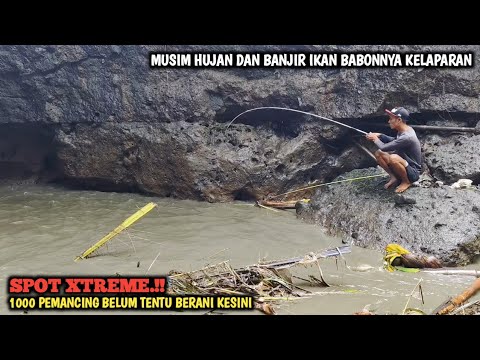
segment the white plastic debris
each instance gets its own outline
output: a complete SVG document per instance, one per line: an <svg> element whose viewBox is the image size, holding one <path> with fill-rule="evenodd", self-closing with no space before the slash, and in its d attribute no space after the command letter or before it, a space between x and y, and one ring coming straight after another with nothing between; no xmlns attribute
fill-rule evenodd
<svg viewBox="0 0 480 360"><path fill-rule="evenodd" d="M472 187L472 180L468 179L459 179L459 180L451 185L449 186L453 189L468 188Z"/></svg>

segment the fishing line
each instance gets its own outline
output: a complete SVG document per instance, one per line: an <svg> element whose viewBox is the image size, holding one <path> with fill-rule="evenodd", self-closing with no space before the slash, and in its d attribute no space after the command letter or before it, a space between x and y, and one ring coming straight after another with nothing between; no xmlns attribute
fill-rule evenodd
<svg viewBox="0 0 480 360"><path fill-rule="evenodd" d="M339 183L343 183L344 182L360 180L373 178L378 177L385 177L389 175L386 173L382 174L381 174L366 176L341 180L325 183L310 186L291 191L273 196L270 198L274 198L293 193L318 187L323 186Z"/></svg>

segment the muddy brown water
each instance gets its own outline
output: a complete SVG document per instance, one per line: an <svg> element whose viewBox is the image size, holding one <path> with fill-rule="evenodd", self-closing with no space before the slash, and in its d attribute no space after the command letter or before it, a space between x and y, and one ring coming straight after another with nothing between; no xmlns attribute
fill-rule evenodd
<svg viewBox="0 0 480 360"><path fill-rule="evenodd" d="M138 194L72 190L56 186L32 185L0 185L0 314L23 314L23 311L12 311L8 308L7 280L9 276L70 276L74 275L111 276L118 274L125 276L163 275L174 269L180 271L191 271L226 260L235 268L258 263L259 259L275 260L300 256L324 249L343 245L340 239L326 235L323 228L297 220L294 210L273 212L242 202L215 204L143 196ZM282 301L275 305L278 314L351 314L366 307L377 314L400 314L406 306L430 312L449 297L460 293L474 281L474 277L417 273L386 272L382 266L382 252L352 247L352 253L345 255L346 265L343 260L325 259L320 262L325 277L331 287L316 287L295 277L294 283L312 292L311 296ZM129 229L116 237L94 257L75 263L73 259L99 240L137 210L149 202L156 202L158 206ZM319 278L318 267L292 268L291 273L295 276L307 278L309 274ZM118 314L118 311L49 311L45 314L71 314L107 313ZM421 279L424 305L418 291L413 291ZM163 311L140 311L144 314L167 314ZM468 269L480 269L477 263L464 267ZM35 309L27 315L46 313Z"/></svg>

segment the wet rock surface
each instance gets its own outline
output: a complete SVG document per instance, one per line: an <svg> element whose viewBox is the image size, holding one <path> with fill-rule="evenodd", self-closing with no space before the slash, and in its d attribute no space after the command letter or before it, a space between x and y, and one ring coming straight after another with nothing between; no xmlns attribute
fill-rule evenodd
<svg viewBox="0 0 480 360"><path fill-rule="evenodd" d="M348 242L359 246L383 251L388 243L397 243L414 253L432 255L441 260L445 266L467 265L480 253L480 215L477 208L480 203L480 192L477 188L469 189L452 189L447 186L435 188L410 187L403 195L395 194L393 189L385 190L383 186L389 177L369 179L329 185L318 190L308 206L297 209L297 216L307 221L321 224L333 234L341 236ZM373 168L353 171L342 176L342 179L354 178L378 173L378 169ZM412 200L398 203L399 198Z"/></svg>
<svg viewBox="0 0 480 360"><path fill-rule="evenodd" d="M433 176L448 183L452 183L462 178L470 179L477 184L480 182L480 135L470 136L462 134L451 137L449 142L445 142L443 145L435 147L433 151L429 151L426 155L426 162Z"/></svg>

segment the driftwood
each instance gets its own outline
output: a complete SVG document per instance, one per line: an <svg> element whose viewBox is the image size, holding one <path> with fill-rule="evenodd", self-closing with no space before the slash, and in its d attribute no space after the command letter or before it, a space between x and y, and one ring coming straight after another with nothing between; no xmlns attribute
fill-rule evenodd
<svg viewBox="0 0 480 360"><path fill-rule="evenodd" d="M301 200L293 200L283 201L263 200L257 201L256 205L263 207L266 207L280 209L295 209L296 203L299 202L308 202L308 199L305 199Z"/></svg>
<svg viewBox="0 0 480 360"><path fill-rule="evenodd" d="M410 254L405 254L401 255L401 266L408 268L417 268L421 269L426 268L442 268L442 263L438 259L433 256L427 256L418 254L414 254L408 253Z"/></svg>
<svg viewBox="0 0 480 360"><path fill-rule="evenodd" d="M442 268L442 263L438 259L433 256L427 256L419 254L413 254L399 245L397 244L388 244L385 250L384 265L388 271L400 270L405 271L409 269L415 270L415 272L425 268Z"/></svg>
<svg viewBox="0 0 480 360"><path fill-rule="evenodd" d="M480 278L477 278L470 287L460 294L453 298L448 300L434 310L432 314L439 315L446 315L450 313L458 307L460 306L477 293L480 289Z"/></svg>

